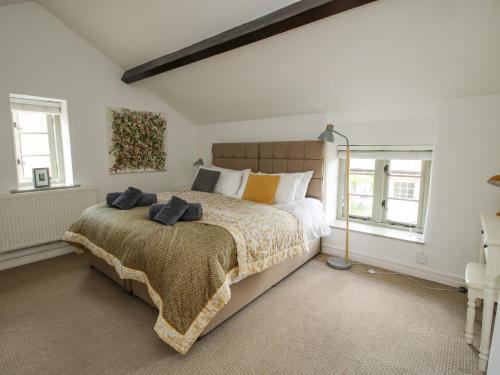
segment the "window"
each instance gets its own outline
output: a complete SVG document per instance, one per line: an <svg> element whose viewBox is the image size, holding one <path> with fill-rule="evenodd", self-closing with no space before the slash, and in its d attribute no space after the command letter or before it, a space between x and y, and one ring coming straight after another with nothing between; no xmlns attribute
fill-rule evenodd
<svg viewBox="0 0 500 375"><path fill-rule="evenodd" d="M351 159L350 192L350 213L352 217L371 218L372 214L373 206L374 182L375 178L375 160L371 159Z"/></svg>
<svg viewBox="0 0 500 375"><path fill-rule="evenodd" d="M410 151L364 151L351 152L350 168L349 197L350 218L354 221L376 225L414 231L422 233L424 225L431 163L430 159L431 151ZM344 194L345 188L345 170L346 166L345 153L340 150L339 193L337 218L345 218Z"/></svg>
<svg viewBox="0 0 500 375"><path fill-rule="evenodd" d="M62 103L58 101L52 101L21 97L11 95L10 99L11 105L18 180L19 186L32 186L32 168L49 168L52 184L64 184L66 180L66 172L63 145L63 138L61 122L61 113Z"/></svg>
<svg viewBox="0 0 500 375"><path fill-rule="evenodd" d="M414 198L415 182L394 181L394 198L409 199L410 199Z"/></svg>

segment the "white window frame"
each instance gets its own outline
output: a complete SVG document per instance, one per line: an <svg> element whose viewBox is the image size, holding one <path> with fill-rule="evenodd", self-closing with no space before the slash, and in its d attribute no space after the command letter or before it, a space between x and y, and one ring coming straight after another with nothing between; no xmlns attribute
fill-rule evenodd
<svg viewBox="0 0 500 375"><path fill-rule="evenodd" d="M28 187L33 185L32 178L28 178L24 176L23 167L24 163L23 159L23 155L20 138L21 137L18 113L23 110L19 107L26 106L32 112L44 113L46 116L49 144L49 155L42 156L50 156L50 170L51 184L63 184L66 182L63 147L61 117L61 113L51 113L45 109L48 107L57 107L61 111L61 103L57 102L49 102L42 100L32 100L21 98L11 97L11 108L16 161L16 167L19 187ZM39 106L39 111L36 110Z"/></svg>
<svg viewBox="0 0 500 375"><path fill-rule="evenodd" d="M422 160L422 165L420 179L420 189L417 225L396 222L392 222L387 219L387 212L383 204L389 199L389 175L385 173L384 168L390 164L389 153L383 159L375 159L373 199L371 218L366 218L350 215L350 221L372 225L421 233L423 233L425 223L430 182L431 160ZM339 178L337 204L337 218L345 220L346 215L344 202L345 182L345 159L339 159ZM356 159L355 153L350 159Z"/></svg>

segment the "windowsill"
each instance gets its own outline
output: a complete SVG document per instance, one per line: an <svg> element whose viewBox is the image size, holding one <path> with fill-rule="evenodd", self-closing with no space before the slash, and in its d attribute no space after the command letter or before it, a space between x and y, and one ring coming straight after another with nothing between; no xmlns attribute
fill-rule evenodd
<svg viewBox="0 0 500 375"><path fill-rule="evenodd" d="M353 222L349 222L349 230L352 231L362 233L404 241L421 244L424 244L423 234L390 228L382 227L374 225L365 224ZM331 228L341 229L345 229L345 221L341 220L333 220L330 224Z"/></svg>
<svg viewBox="0 0 500 375"><path fill-rule="evenodd" d="M76 184L69 185L65 184L54 184L49 187L45 187L35 188L33 186L19 187L18 189L14 189L10 190L10 193L14 194L32 192L55 190L67 189L76 188L80 187L82 185Z"/></svg>

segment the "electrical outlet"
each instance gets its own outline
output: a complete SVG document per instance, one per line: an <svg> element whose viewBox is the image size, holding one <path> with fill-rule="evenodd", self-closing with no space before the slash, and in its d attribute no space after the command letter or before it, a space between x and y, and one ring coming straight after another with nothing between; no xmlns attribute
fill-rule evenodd
<svg viewBox="0 0 500 375"><path fill-rule="evenodd" d="M420 264L427 264L427 255L423 253L417 253L416 258L416 262Z"/></svg>

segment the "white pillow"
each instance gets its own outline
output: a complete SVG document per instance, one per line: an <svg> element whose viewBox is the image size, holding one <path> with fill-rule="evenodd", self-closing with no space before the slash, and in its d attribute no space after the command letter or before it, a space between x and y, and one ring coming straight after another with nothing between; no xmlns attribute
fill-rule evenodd
<svg viewBox="0 0 500 375"><path fill-rule="evenodd" d="M296 193L297 189L302 181L303 177L301 173L280 173L280 179L277 190L275 196L274 203L289 203L295 201Z"/></svg>
<svg viewBox="0 0 500 375"><path fill-rule="evenodd" d="M251 169L247 169L242 171L242 180L240 188L237 194L237 197L241 199L245 190L248 180L248 178L251 172Z"/></svg>
<svg viewBox="0 0 500 375"><path fill-rule="evenodd" d="M213 166L207 169L219 171L221 172L219 178L215 187L214 192L227 196L236 197L240 189L242 182L243 171L229 169Z"/></svg>
<svg viewBox="0 0 500 375"><path fill-rule="evenodd" d="M295 196L295 200L301 200L305 199L309 183L314 173L314 171L307 171L309 172L299 173L303 176L296 190Z"/></svg>

